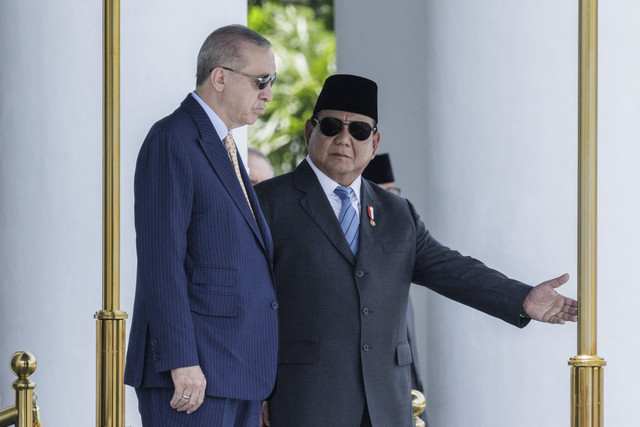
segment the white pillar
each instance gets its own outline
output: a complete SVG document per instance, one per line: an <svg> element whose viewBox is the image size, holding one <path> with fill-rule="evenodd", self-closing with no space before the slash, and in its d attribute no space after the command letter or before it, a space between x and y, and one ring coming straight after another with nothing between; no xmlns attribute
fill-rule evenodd
<svg viewBox="0 0 640 427"><path fill-rule="evenodd" d="M13 380L8 361L15 350L29 349L36 357L39 365L33 376L44 425L95 425L96 322L92 315L102 308L102 3L69 1L41 2L29 0L3 3L0 26L0 409L14 404ZM215 28L232 23L246 24L246 1L190 0L175 2L147 0L121 3L121 307L131 319L136 266L135 239L133 224L133 174L137 152L151 124L174 110L195 85L196 55L206 36ZM140 426L135 393L127 387L127 426ZM239 142L246 141L246 130L240 130Z"/></svg>
<svg viewBox="0 0 640 427"><path fill-rule="evenodd" d="M567 271L573 278L560 291L576 298L577 196L577 2L538 1L402 0L392 4L383 0L336 0L336 32L339 72L361 74L377 81L380 87L381 152L390 152L397 183L416 205L428 227L439 240L512 276L533 285ZM427 388L427 405L432 426L565 426L569 424L570 390L568 359L577 354L576 326L532 324L523 331L419 288L413 292L418 319L419 347ZM600 3L599 190L599 355L610 363L605 369L605 419L608 425L635 426L634 408L639 396L634 379L640 377L632 356L640 351L640 342L634 329L639 290L634 269L640 254L638 182L640 178L637 117L640 112L640 90L636 76L640 74L638 45L640 6L622 1Z"/></svg>

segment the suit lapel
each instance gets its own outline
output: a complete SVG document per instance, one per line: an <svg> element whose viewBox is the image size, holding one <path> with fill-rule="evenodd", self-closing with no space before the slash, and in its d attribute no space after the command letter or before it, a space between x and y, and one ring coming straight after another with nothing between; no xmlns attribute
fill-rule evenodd
<svg viewBox="0 0 640 427"><path fill-rule="evenodd" d="M364 254L369 250L376 247L376 236L379 229L379 224L384 223L383 212L379 205L378 199L367 181L362 179L360 203L361 201L361 211L359 235L359 255ZM372 208L373 219L369 215L369 207ZM375 226L370 222L374 220Z"/></svg>
<svg viewBox="0 0 640 427"><path fill-rule="evenodd" d="M252 188L240 156L238 156L242 178L256 214L255 220L245 197L226 149L206 113L190 93L181 105L193 119L200 133L199 143L206 157L240 212L254 232L263 247L272 255L271 250L267 249L261 232L256 222L260 218L264 223L264 218L261 214L255 193Z"/></svg>
<svg viewBox="0 0 640 427"><path fill-rule="evenodd" d="M238 160L240 167L241 174L251 205L253 208L253 215L249 209L241 189L240 190L242 197L245 202L243 206L246 206L249 211L249 215L251 215L249 223L257 225L260 232L257 233L262 245L267 250L271 263L273 260L273 242L269 228L260 206L259 200L244 166L241 156L238 156ZM235 178L235 171L233 171L234 176Z"/></svg>
<svg viewBox="0 0 640 427"><path fill-rule="evenodd" d="M336 248L350 263L355 264L355 258L346 240L343 232L328 199L314 173L308 164L305 159L294 171L294 184L297 189L307 194L299 201L302 208L311 218L328 239Z"/></svg>

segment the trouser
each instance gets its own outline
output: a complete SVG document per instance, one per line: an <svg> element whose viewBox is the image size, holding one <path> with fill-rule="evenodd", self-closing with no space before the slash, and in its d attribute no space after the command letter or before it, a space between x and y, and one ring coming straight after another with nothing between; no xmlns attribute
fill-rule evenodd
<svg viewBox="0 0 640 427"><path fill-rule="evenodd" d="M143 427L185 427L189 426L234 427L257 427L259 423L262 407L262 401L250 401L206 396L204 402L194 413L179 412L169 406L173 395L173 390L158 388L136 389Z"/></svg>

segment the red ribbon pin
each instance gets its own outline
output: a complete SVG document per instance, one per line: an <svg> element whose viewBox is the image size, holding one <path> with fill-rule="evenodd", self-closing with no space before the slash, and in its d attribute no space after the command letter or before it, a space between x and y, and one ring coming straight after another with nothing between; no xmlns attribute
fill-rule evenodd
<svg viewBox="0 0 640 427"><path fill-rule="evenodd" d="M375 227L376 225L376 223L374 219L374 209L372 206L368 205L367 208L368 215L370 220L370 225Z"/></svg>

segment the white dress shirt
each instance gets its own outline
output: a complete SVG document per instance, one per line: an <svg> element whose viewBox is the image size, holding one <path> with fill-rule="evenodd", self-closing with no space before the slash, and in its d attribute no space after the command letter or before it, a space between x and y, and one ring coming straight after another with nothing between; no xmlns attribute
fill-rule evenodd
<svg viewBox="0 0 640 427"><path fill-rule="evenodd" d="M341 212L342 201L338 195L334 193L335 188L340 185L325 174L314 165L309 156L305 158L316 175L332 207L337 218L339 218L340 210ZM350 196L351 202L359 219L360 216L360 200L361 176L358 176L349 187L353 190Z"/></svg>

